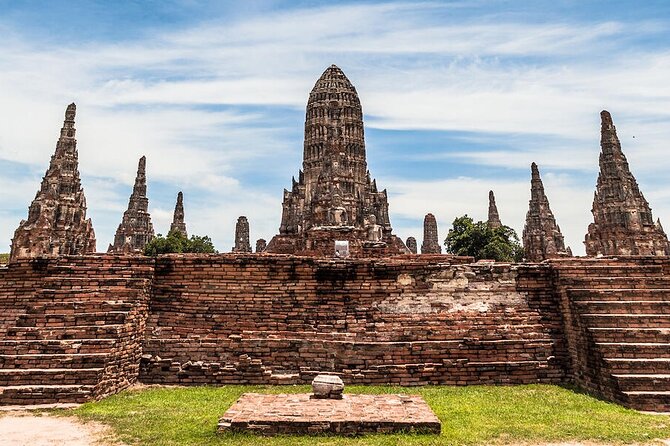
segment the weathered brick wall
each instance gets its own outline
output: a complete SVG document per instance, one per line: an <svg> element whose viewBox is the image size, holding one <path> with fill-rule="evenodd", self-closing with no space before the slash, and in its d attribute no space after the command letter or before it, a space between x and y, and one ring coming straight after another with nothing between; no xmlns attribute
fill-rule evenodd
<svg viewBox="0 0 670 446"><path fill-rule="evenodd" d="M341 261L273 255L223 255L191 257L163 257L157 260L140 380L149 383L287 383L306 382L318 372L338 372L350 383L394 383L406 385L434 383L451 384L557 382L564 380L567 354L562 336L560 313L552 292L550 271L547 265L462 264L467 259L442 256L405 257L389 260L355 260Z"/></svg>
<svg viewBox="0 0 670 446"><path fill-rule="evenodd" d="M0 328L2 335L0 344L0 404L25 404L64 401L82 401L115 393L133 383L137 380L154 266L153 259L113 256L88 256L45 259L19 260L0 270Z"/></svg>

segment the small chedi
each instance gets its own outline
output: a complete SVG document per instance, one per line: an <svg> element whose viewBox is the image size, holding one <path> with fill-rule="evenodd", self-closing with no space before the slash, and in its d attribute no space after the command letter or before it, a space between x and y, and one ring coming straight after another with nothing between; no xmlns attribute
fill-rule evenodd
<svg viewBox="0 0 670 446"><path fill-rule="evenodd" d="M78 169L78 155L75 136L75 126L76 107L73 102L66 109L64 123L53 155L40 187L29 208L27 220L22 220L15 232L12 241L10 260L40 256L77 255L93 253L96 251L96 240L91 220L86 218L87 207Z"/></svg>
<svg viewBox="0 0 670 446"><path fill-rule="evenodd" d="M600 168L592 210L594 221L589 225L585 240L586 255L590 256L605 255L670 255L670 250L667 237L658 221L654 222L650 207L639 188L635 178L630 171L627 160L622 150L610 112L601 111L601 151L599 161Z"/></svg>
<svg viewBox="0 0 670 446"><path fill-rule="evenodd" d="M499 215L495 199L494 191L493 193L492 189L489 193L489 201L488 214L487 225L491 228L495 229L503 226L502 225Z"/></svg>
<svg viewBox="0 0 670 446"><path fill-rule="evenodd" d="M267 245L266 240L261 238L256 241L256 247L255 252L257 253L261 253L265 251Z"/></svg>
<svg viewBox="0 0 670 446"><path fill-rule="evenodd" d="M564 238L551 210L544 189L537 165L532 162L531 169L531 197L522 236L525 260L533 262L539 262L551 258L572 256L570 248L565 248Z"/></svg>
<svg viewBox="0 0 670 446"><path fill-rule="evenodd" d="M406 241L406 245L409 250L411 254L417 254L417 242L415 238L410 236L411 237L408 237Z"/></svg>
<svg viewBox="0 0 670 446"><path fill-rule="evenodd" d="M147 244L155 235L148 208L148 204L146 178L146 157L142 156L139 161L136 178L127 209L123 215L122 220L117 229L113 242L108 249L108 253L135 254L142 253Z"/></svg>
<svg viewBox="0 0 670 446"><path fill-rule="evenodd" d="M421 254L441 254L441 247L439 243L436 217L431 213L425 215L423 227L424 231L421 249Z"/></svg>
<svg viewBox="0 0 670 446"><path fill-rule="evenodd" d="M248 220L246 216L240 216L237 221L235 231L235 245L232 249L232 252L252 253L250 242L250 231L249 224Z"/></svg>
<svg viewBox="0 0 670 446"><path fill-rule="evenodd" d="M333 256L336 241L348 241L350 255L387 255L408 253L407 249L402 241L392 234L392 228L389 220L387 194L386 190L379 191L367 168L362 110L357 91L339 67L332 65L319 78L310 94L306 110L303 168L299 173L298 180L294 178L291 190L284 190L282 217L279 234L274 237L267 246L266 252L279 253Z"/></svg>
<svg viewBox="0 0 670 446"><path fill-rule="evenodd" d="M177 196L177 199L173 216L173 220L170 227L170 232L178 232L182 234L186 237L188 236L187 230L185 222L185 216L183 204L183 193L180 191Z"/></svg>

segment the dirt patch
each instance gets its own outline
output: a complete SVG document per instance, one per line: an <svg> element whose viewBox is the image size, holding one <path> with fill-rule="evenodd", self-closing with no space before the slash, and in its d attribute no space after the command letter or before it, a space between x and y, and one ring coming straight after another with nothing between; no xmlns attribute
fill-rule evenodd
<svg viewBox="0 0 670 446"><path fill-rule="evenodd" d="M56 417L45 415L36 415L25 412L13 412L5 415L0 415L0 446L20 445L29 446L117 446L121 445L115 440L110 428L101 424L93 422L84 423L73 417Z"/></svg>

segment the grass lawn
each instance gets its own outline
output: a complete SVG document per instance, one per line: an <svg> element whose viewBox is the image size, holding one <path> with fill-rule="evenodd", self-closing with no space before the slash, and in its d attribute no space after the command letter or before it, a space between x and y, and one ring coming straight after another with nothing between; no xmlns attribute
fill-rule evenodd
<svg viewBox="0 0 670 446"><path fill-rule="evenodd" d="M416 435L372 435L354 438L328 437L260 437L252 435L231 434L219 435L215 433L218 418L244 392L287 393L310 392L309 386L251 386L150 388L126 391L98 402L88 403L74 410L62 412L111 425L121 440L131 445L264 445L440 445L543 442L548 441L587 440L615 443L649 442L654 439L670 438L670 416L644 415L558 386L540 385L520 386L484 386L452 387L440 386L415 388L359 386L347 386L346 393L418 393L422 395L442 422L442 436Z"/></svg>

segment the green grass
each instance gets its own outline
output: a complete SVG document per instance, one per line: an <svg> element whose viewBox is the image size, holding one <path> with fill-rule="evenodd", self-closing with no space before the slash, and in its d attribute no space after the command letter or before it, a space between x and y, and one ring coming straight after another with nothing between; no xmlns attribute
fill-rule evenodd
<svg viewBox="0 0 670 446"><path fill-rule="evenodd" d="M578 440L588 440L612 443L647 443L654 439L670 438L670 417L641 414L561 387L544 385L515 386L423 387L419 388L347 386L346 393L420 393L443 423L441 436L419 435L371 435L353 438L331 437L275 437L265 438L247 434L231 434L219 435L215 433L218 418L243 392L287 393L308 392L309 386L250 386L153 388L126 391L98 402L88 403L76 409L61 413L74 414L86 420L94 420L110 425L122 441L132 445L264 445L473 445Z"/></svg>
<svg viewBox="0 0 670 446"><path fill-rule="evenodd" d="M7 264L9 260L9 253L0 253L0 264Z"/></svg>

